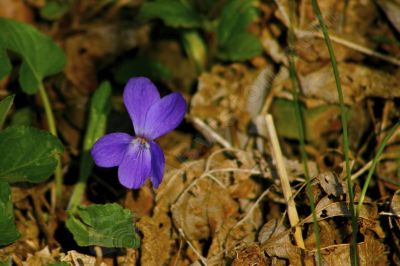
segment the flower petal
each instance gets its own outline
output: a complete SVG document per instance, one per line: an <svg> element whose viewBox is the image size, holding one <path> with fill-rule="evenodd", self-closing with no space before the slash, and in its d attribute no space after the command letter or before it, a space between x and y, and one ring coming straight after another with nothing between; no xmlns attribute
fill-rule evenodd
<svg viewBox="0 0 400 266"><path fill-rule="evenodd" d="M165 159L164 154L160 146L156 143L152 141L150 142L151 158L151 180L153 184L154 188L157 188L161 182L163 177L165 165Z"/></svg>
<svg viewBox="0 0 400 266"><path fill-rule="evenodd" d="M123 95L123 100L130 116L131 117L136 135L142 135L143 133L146 116L148 110L154 103L160 99L160 96L158 91L154 84L146 77L137 77L129 79L125 87Z"/></svg>
<svg viewBox="0 0 400 266"><path fill-rule="evenodd" d="M164 97L152 105L148 111L144 128L144 135L148 140L153 140L166 133L176 128L180 124L183 119L185 115L187 106L185 101L183 97L180 93L173 93Z"/></svg>
<svg viewBox="0 0 400 266"><path fill-rule="evenodd" d="M122 185L130 189L137 189L141 187L150 175L151 171L151 157L150 148L142 144L138 141L130 145L118 169L118 173L119 181Z"/></svg>
<svg viewBox="0 0 400 266"><path fill-rule="evenodd" d="M127 149L129 145L134 138L128 134L124 133L112 133L104 136L97 140L92 149L91 154L95 163L99 166L104 167L111 167L118 166L121 162Z"/></svg>

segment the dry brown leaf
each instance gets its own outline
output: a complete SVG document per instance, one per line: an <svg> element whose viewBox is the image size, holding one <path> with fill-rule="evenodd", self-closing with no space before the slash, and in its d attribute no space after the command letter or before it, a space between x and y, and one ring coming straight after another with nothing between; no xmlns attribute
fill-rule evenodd
<svg viewBox="0 0 400 266"><path fill-rule="evenodd" d="M376 0L377 3L382 9L386 14L389 19L398 32L400 32L400 1L398 0Z"/></svg>
<svg viewBox="0 0 400 266"><path fill-rule="evenodd" d="M289 230L276 220L271 220L263 226L260 232L259 240L262 240L261 245L262 249L271 257L276 257L281 258L288 259L294 263L301 261L301 249L293 245L291 241L290 230Z"/></svg>
<svg viewBox="0 0 400 266"><path fill-rule="evenodd" d="M394 192L393 196L391 201L390 208L393 213L393 214L398 215L400 216L400 190L398 190Z"/></svg>
<svg viewBox="0 0 400 266"><path fill-rule="evenodd" d="M260 242L262 244L266 242L268 240L275 234L281 233L287 230L288 229L281 225L277 219L272 219L263 225L258 235L258 242Z"/></svg>
<svg viewBox="0 0 400 266"><path fill-rule="evenodd" d="M107 266L104 262L96 263L96 258L88 255L82 254L74 250L70 250L66 255L61 255L61 260L62 262L66 262L73 266L79 266L83 265L88 266Z"/></svg>
<svg viewBox="0 0 400 266"><path fill-rule="evenodd" d="M8 18L27 23L31 23L33 22L34 14L32 10L26 5L25 1L21 0L0 0L0 17L4 17Z"/></svg>
<svg viewBox="0 0 400 266"><path fill-rule="evenodd" d="M267 261L267 259L264 254L259 245L255 243L248 243L235 248L233 251L235 253L233 263L232 261L232 266L251 266L255 265L260 266L265 266L270 265Z"/></svg>
<svg viewBox="0 0 400 266"><path fill-rule="evenodd" d="M145 216L136 223L138 229L143 233L143 237L141 243L141 255L140 259L141 265L156 266L161 265L166 262L167 262L170 256L170 235L169 228L160 224L152 218Z"/></svg>
<svg viewBox="0 0 400 266"><path fill-rule="evenodd" d="M259 185L253 180L249 178L256 165L254 158L250 153L237 150L223 150L217 149L205 160L199 160L182 164L180 169L169 169L162 184L158 190L153 218L157 220L162 220L165 226L171 229L176 228L181 229L184 236L183 242L188 241L198 250L202 250L204 244L203 240L210 239L211 243L206 256L209 265L219 265L224 262L225 253L243 242L254 242L256 233L262 221L261 211L258 206L252 207L256 199L261 192ZM185 247L179 254L172 254L173 259L182 264L188 257L192 262L198 259L197 254L190 248ZM238 221L244 217L251 208L252 210L249 216L241 225L236 227ZM173 233L170 238L182 242L182 234ZM176 226L172 227L170 214L171 213ZM244 215L239 215L238 208Z"/></svg>
<svg viewBox="0 0 400 266"><path fill-rule="evenodd" d="M172 207L172 214L176 228L182 228L189 240L197 240L206 239L215 235L227 218L237 215L238 207L237 203L229 196L229 191L221 187L213 181L209 179L203 179L198 181L190 192L180 198L180 200Z"/></svg>
<svg viewBox="0 0 400 266"><path fill-rule="evenodd" d="M181 157L185 150L187 150L192 140L192 136L190 134L182 133L178 131L173 131L161 137L157 141L163 149L165 155L166 165L166 170L175 169L181 167L182 160Z"/></svg>
<svg viewBox="0 0 400 266"><path fill-rule="evenodd" d="M140 36L144 35L142 31L147 32L148 28L135 29L119 23L107 24L91 25L81 29L84 32L68 37L65 41L65 47L67 58L66 74L69 81L76 87L83 91L90 92L97 88L97 72L103 67L110 63L118 56L138 45L142 41Z"/></svg>
<svg viewBox="0 0 400 266"><path fill-rule="evenodd" d="M136 191L129 190L125 197L124 206L129 209L131 210L139 216L150 215L154 207L154 198L152 190L149 186L144 186L139 190L134 190Z"/></svg>
<svg viewBox="0 0 400 266"><path fill-rule="evenodd" d="M145 49L144 54L148 55L150 58L154 58L158 61L169 70L173 78L170 80L166 80L164 81L171 90L175 91L179 91L184 94L188 94L193 83L196 79L198 75L195 63L191 60L182 52L182 48L181 44L177 41L172 39L163 39L156 42L150 42L148 46Z"/></svg>
<svg viewBox="0 0 400 266"><path fill-rule="evenodd" d="M338 67L341 77L344 100L346 104L352 104L361 101L367 97L377 97L389 99L396 97L400 97L400 84L398 74L394 75L377 69L373 69L362 65L350 63L339 63ZM309 74L305 75L299 76L302 86L302 91L306 97L314 97L323 100L328 103L338 103L338 96L334 78L331 67L328 63L325 66Z"/></svg>
<svg viewBox="0 0 400 266"><path fill-rule="evenodd" d="M325 172L316 176L315 181L318 182L326 194L331 195L338 198L346 194L347 192L347 188L346 184L342 181L332 172Z"/></svg>
<svg viewBox="0 0 400 266"><path fill-rule="evenodd" d="M33 255L29 253L27 259L23 263L24 266L37 265L44 265L52 263L54 263L60 255L59 249L53 250L50 251L48 245L41 250L36 252Z"/></svg>
<svg viewBox="0 0 400 266"><path fill-rule="evenodd" d="M378 240L369 235L366 235L364 241L358 244L359 265L364 266L379 266L388 265L388 259L385 245ZM324 264L330 266L347 265L351 265L350 258L350 244L340 244L321 249ZM308 258L308 262L307 265L312 265L312 258Z"/></svg>
<svg viewBox="0 0 400 266"><path fill-rule="evenodd" d="M350 1L347 10L346 14L343 13L344 1L326 0L319 3L321 11L324 17L325 22L330 31L330 33L352 42L368 47L373 48L373 44L369 39L369 31L378 13L373 2L360 0ZM329 60L329 54L323 39L312 37L299 35L296 44L296 49L299 56L309 62L306 63L304 61L299 71L304 74L310 67L310 62L314 61L316 66ZM313 33L319 33L318 24L310 1L306 1L300 6L302 12L300 20L302 22L301 29ZM335 56L339 62L350 58L354 60L363 58L358 52L333 42L333 47L335 51Z"/></svg>
<svg viewBox="0 0 400 266"><path fill-rule="evenodd" d="M338 216L342 216L351 217L351 215L347 203L343 201L337 201L333 200L326 196L321 199L317 204L315 209L317 217L317 220L322 220L333 217ZM375 221L378 215L378 210L376 204L369 204L365 203L360 211L359 218L371 221ZM312 223L312 215L310 215L301 222L303 223ZM357 205L354 206L357 208Z"/></svg>
<svg viewBox="0 0 400 266"><path fill-rule="evenodd" d="M127 248L126 250L126 254L122 255L124 256L119 256L117 257L117 261L118 265L136 265L139 257L139 249Z"/></svg>
<svg viewBox="0 0 400 266"><path fill-rule="evenodd" d="M323 220L318 222L318 224L320 232L320 247L322 248L327 247L333 245L342 241L341 236L339 231L337 230L336 225L330 223L330 221ZM308 230L308 235L306 239L305 240L305 245L307 250L315 250L316 248L316 243L315 239L314 230L310 227L313 225L309 225L311 230Z"/></svg>
<svg viewBox="0 0 400 266"><path fill-rule="evenodd" d="M247 125L250 120L250 116L247 110L247 101L250 91L251 85L259 74L260 70L252 70L244 65L240 64L233 64L227 67L218 65L214 66L210 72L203 73L199 78L198 90L192 99L192 106L190 111L190 115L201 119L212 128L223 136L231 134L229 130L235 129L236 134L242 133L243 135L247 130ZM238 145L244 144L242 143L235 143ZM235 142L241 140L232 140Z"/></svg>
<svg viewBox="0 0 400 266"><path fill-rule="evenodd" d="M272 34L268 27L263 27L262 31L261 32L261 37L260 37L263 48L266 53L271 56L271 57L275 62L275 63L287 65L287 56L282 48L279 43Z"/></svg>

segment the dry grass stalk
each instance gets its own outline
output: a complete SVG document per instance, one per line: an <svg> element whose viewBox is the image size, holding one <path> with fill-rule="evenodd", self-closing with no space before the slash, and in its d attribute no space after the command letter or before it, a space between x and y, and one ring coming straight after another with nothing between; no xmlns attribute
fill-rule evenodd
<svg viewBox="0 0 400 266"><path fill-rule="evenodd" d="M284 196L287 206L289 220L292 227L295 227L295 233L294 235L296 243L300 248L305 248L304 241L302 235L301 229L298 225L299 219L294 199L292 193L289 181L287 172L286 170L282 153L279 143L274 123L271 115L267 114L265 118L268 134L272 149L272 154L275 160L278 174L281 181L281 184Z"/></svg>

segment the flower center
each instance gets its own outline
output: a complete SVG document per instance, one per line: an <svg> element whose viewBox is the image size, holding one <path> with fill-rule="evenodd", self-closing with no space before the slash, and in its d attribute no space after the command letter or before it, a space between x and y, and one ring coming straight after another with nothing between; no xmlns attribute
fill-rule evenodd
<svg viewBox="0 0 400 266"><path fill-rule="evenodd" d="M147 150L150 146L147 140L148 139L146 139L143 137L137 136L139 137L134 138L132 142L134 144L138 144L143 148L147 148Z"/></svg>

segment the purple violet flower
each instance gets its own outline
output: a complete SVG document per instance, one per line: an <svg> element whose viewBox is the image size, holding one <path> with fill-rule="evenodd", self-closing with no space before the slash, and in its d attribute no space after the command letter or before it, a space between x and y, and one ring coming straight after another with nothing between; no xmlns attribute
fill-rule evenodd
<svg viewBox="0 0 400 266"><path fill-rule="evenodd" d="M113 167L118 166L118 172L119 182L124 186L131 189L137 189L141 187L149 176L154 187L157 188L162 181L165 165L165 159L163 151L160 147L154 140L177 127L181 122L185 115L187 107L184 99L180 93L173 93L161 98L156 87L148 78L142 77L137 77L129 80L124 90L123 97L124 102L133 124L135 136L124 133L114 133L108 134L100 138L94 145L91 152L94 161L98 166L105 167Z"/></svg>

